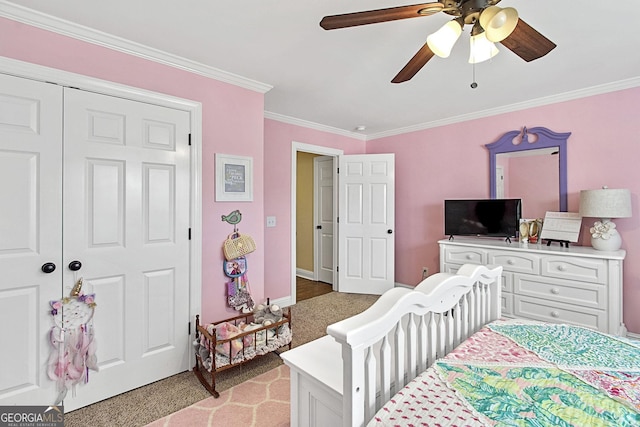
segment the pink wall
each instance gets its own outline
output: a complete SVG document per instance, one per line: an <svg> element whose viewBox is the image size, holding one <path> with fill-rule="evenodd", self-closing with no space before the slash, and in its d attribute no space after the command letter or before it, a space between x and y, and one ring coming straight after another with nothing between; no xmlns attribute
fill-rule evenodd
<svg viewBox="0 0 640 427"><path fill-rule="evenodd" d="M292 143L294 142L344 150L344 154L363 154L365 149L365 142L357 139L288 124L274 120L266 119L265 123L264 146L264 156L265 174L264 178L265 198L265 216L277 216L277 228L265 228L265 289L269 289L266 296L275 299L289 296L290 292L292 265L291 230L291 173Z"/></svg>
<svg viewBox="0 0 640 427"><path fill-rule="evenodd" d="M222 242L232 228L229 224L221 222L221 216L239 208L243 214L241 229L255 238L259 251L249 256L251 288L256 298L262 300L264 293L262 278L264 274L263 208L264 200L262 179L263 173L263 157L264 95L259 93L128 55L5 19L0 19L0 40L5 40L0 45L0 55L123 84L202 102L203 126L202 168L203 268L202 314L204 320L219 320L234 312L225 305L225 278L222 272ZM250 203L215 203L214 198L214 154L219 153L249 156L254 158L254 201Z"/></svg>
<svg viewBox="0 0 640 427"><path fill-rule="evenodd" d="M626 90L514 112L367 142L367 153L396 152L396 282L415 284L421 279L421 266L429 266L431 271L438 271L438 249L436 241L443 238L443 198L477 198L489 196L488 152L483 146L498 139L505 132L526 127L543 126L557 132L573 132L568 141L568 211L578 211L580 189L592 189L607 185L611 188L627 188L631 190L633 218L615 220L623 239L623 249L628 250L624 268L624 319L629 331L640 333L640 262L640 206L638 202L640 191L640 170L637 165L640 154L640 123L635 116L640 109L640 87ZM582 235L582 244L590 246L590 237L587 232ZM592 224L592 219L584 219L583 230Z"/></svg>

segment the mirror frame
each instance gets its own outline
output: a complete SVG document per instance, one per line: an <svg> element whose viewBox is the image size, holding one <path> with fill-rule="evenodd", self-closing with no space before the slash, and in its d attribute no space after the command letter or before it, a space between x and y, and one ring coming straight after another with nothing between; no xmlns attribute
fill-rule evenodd
<svg viewBox="0 0 640 427"><path fill-rule="evenodd" d="M490 154L490 198L496 199L496 157L498 154L557 147L559 152L559 211L566 212L568 204L567 197L567 140L572 132L560 133L554 132L544 127L535 127L528 130L525 126L522 131L518 130L508 132L504 134L495 142L485 145ZM529 134L533 134L537 136L536 141L529 141ZM520 142L516 142L516 136L521 135Z"/></svg>

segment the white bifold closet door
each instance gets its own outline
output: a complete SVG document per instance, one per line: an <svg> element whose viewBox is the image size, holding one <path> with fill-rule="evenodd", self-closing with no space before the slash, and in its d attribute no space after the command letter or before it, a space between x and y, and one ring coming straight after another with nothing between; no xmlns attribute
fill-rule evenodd
<svg viewBox="0 0 640 427"><path fill-rule="evenodd" d="M188 112L2 75L0 98L0 192L4 203L0 219L0 266L4 275L0 291L0 320L5 324L3 336L14 344L0 349L0 364L17 368L0 378L0 404L52 404L59 391L45 373L49 353L48 332L52 325L49 301L68 295L76 280L82 276L86 292L95 293L97 305L94 318L99 372L89 372L89 383L78 386L64 401L65 411L72 410L188 369L189 341L189 245L188 241L190 184L188 133L190 120ZM53 273L44 273L40 268L45 262L57 265ZM77 260L83 265L78 271L70 271L68 264Z"/></svg>

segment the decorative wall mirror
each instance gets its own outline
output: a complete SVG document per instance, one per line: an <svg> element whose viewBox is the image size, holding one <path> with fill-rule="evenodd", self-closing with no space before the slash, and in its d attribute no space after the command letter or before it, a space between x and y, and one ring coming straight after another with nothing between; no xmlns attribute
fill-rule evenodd
<svg viewBox="0 0 640 427"><path fill-rule="evenodd" d="M567 211L567 140L571 133L557 133L543 127L535 127L528 130L525 126L522 131L518 130L505 133L495 142L485 145L490 152L490 198L523 198L523 209L522 214L524 218L542 218L547 211Z"/></svg>

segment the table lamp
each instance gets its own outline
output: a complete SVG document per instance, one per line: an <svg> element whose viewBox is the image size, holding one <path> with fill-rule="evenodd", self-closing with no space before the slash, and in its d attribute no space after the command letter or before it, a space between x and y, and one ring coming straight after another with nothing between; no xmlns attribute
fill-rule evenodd
<svg viewBox="0 0 640 427"><path fill-rule="evenodd" d="M580 202L579 211L582 217L601 218L590 228L591 238L591 244L595 249L605 251L614 251L620 249L622 241L614 223L610 220L613 218L624 218L631 217L631 202L630 191L627 189L610 189L605 186L601 189L595 190L582 190L580 193Z"/></svg>

